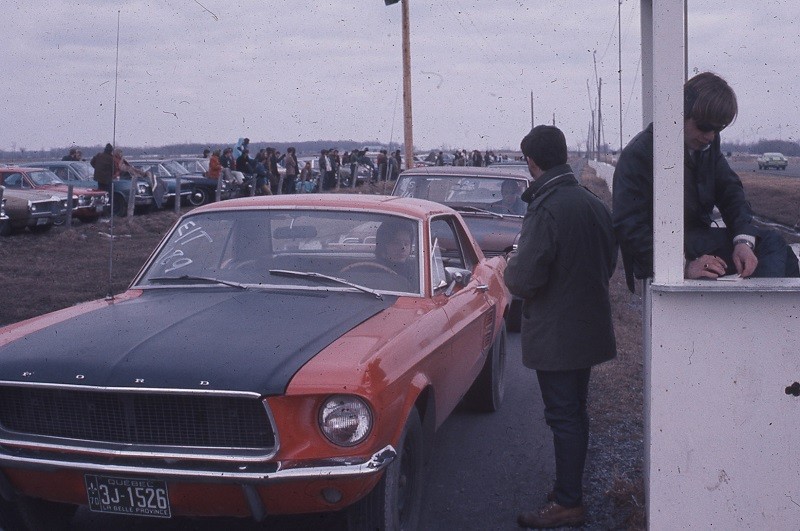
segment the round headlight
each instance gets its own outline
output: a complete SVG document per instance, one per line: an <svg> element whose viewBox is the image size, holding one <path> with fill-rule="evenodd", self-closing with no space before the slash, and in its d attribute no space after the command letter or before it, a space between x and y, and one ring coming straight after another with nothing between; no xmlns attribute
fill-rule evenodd
<svg viewBox="0 0 800 531"><path fill-rule="evenodd" d="M320 408L319 419L320 428L328 440L339 446L353 446L363 441L369 434L372 424L372 414L368 405L358 397L346 395L338 395L328 398Z"/></svg>

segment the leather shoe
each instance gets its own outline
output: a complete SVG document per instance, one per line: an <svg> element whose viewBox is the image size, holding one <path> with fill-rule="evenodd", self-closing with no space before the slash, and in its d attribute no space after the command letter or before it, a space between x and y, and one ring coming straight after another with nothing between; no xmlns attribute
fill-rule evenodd
<svg viewBox="0 0 800 531"><path fill-rule="evenodd" d="M546 528L569 527L577 527L583 525L585 518L585 509L582 505L570 508L562 506L555 502L551 501L537 511L520 513L517 520L519 526L525 528Z"/></svg>

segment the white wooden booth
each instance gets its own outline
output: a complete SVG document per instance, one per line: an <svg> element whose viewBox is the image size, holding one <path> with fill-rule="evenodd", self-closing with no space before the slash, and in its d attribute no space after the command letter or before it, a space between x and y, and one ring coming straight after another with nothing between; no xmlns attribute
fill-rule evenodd
<svg viewBox="0 0 800 531"><path fill-rule="evenodd" d="M641 0L643 123L655 122L654 179L654 247L655 275L644 291L644 312L646 488L649 528L656 530L685 529L739 529L800 530L800 399L789 392L800 379L800 279L749 279L736 282L689 281L683 279L683 109L682 86L685 79L685 0Z"/></svg>

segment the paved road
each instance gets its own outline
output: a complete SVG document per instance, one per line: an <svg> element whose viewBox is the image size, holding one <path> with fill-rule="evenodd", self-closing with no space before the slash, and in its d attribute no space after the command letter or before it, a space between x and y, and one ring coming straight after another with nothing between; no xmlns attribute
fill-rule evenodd
<svg viewBox="0 0 800 531"><path fill-rule="evenodd" d="M750 173L760 173L778 176L795 177L800 177L800 164L794 164L794 159L790 160L789 164L785 170L778 170L774 169L764 170L759 170L755 158L750 161L729 161L731 168L740 175L744 175Z"/></svg>
<svg viewBox="0 0 800 531"><path fill-rule="evenodd" d="M551 435L544 422L540 396L534 372L521 366L519 334L510 334L508 344L507 384L505 401L500 411L493 414L476 414L460 409L454 412L437 433L435 451L428 468L421 530L518 530L515 520L518 511L541 505L552 480L553 464ZM218 519L201 521L177 519L167 521L94 514L82 508L73 520L72 529L76 531L106 529L121 531L133 530L174 531L186 529L240 531L257 529L304 530L338 530L343 528L341 515L328 515L271 519L260 527L247 519Z"/></svg>

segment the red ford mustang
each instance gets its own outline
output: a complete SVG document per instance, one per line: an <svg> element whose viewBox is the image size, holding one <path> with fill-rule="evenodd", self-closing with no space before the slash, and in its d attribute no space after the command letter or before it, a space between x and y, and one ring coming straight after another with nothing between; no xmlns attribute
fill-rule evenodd
<svg viewBox="0 0 800 531"><path fill-rule="evenodd" d="M352 529L415 528L420 512L423 462L436 430L462 399L479 410L495 411L502 401L508 295L503 283L504 257L485 258L458 213L439 203L399 197L312 194L238 199L197 208L177 222L125 293L113 299L90 302L0 329L0 493L13 508L14 517L32 527L50 527L82 505L97 512L165 518L177 516L235 516L262 519L267 515L345 510Z"/></svg>

